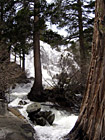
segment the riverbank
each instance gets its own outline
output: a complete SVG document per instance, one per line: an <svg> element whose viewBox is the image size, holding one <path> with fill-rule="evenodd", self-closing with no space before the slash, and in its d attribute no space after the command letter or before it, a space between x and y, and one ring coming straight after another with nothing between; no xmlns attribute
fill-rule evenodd
<svg viewBox="0 0 105 140"><path fill-rule="evenodd" d="M9 112L7 111L5 115L0 115L0 140L34 140L35 131L29 123L25 120L19 118L15 116Z"/></svg>

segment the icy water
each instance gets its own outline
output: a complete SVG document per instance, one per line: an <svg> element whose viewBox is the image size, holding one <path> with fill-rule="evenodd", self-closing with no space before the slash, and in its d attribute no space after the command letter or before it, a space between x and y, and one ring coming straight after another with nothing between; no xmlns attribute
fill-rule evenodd
<svg viewBox="0 0 105 140"><path fill-rule="evenodd" d="M61 140L61 137L65 136L66 134L70 132L70 131L74 125L77 119L77 116L71 115L64 111L65 112L54 109L51 109L48 107L47 106L47 110L51 110L55 115L55 120L52 126L43 126L45 127L40 126L36 126L34 127L40 140ZM46 110L46 107L43 107L43 110Z"/></svg>
<svg viewBox="0 0 105 140"><path fill-rule="evenodd" d="M47 111L51 110L55 115L55 121L54 121L52 126L42 126L36 125L38 126L33 126L36 132L39 139L37 140L63 140L60 138L64 136L64 135L68 134L74 125L78 117L74 115L70 115L68 112L64 111L62 111L49 107L50 106L48 105L52 103L45 103L47 105L42 105L42 110L45 111L45 110ZM26 118L28 122L29 121L30 122L27 116L28 115L26 111L27 106L31 103L30 101L26 99L26 96L29 90L30 85L26 85L20 86L19 85L15 88L17 89L12 90L12 92L10 96L11 97L13 101L8 105L11 106L16 106L14 107L18 106L20 100L24 99L28 104L21 106L24 108L20 109L20 111Z"/></svg>

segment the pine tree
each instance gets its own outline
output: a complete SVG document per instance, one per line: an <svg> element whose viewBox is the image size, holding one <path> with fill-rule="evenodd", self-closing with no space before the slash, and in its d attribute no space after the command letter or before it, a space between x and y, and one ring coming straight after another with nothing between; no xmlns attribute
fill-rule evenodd
<svg viewBox="0 0 105 140"><path fill-rule="evenodd" d="M19 55L20 55L20 61L22 58L22 68L24 72L25 70L25 54L27 54L31 46L30 45L32 44L28 43L29 39L33 38L31 37L32 35L32 26L31 15L30 6L28 2L24 1L23 2L22 4L21 2L22 7L21 8L16 14L15 18L14 29L13 33L15 34L13 47L13 51ZM21 60L20 63L21 65Z"/></svg>
<svg viewBox="0 0 105 140"><path fill-rule="evenodd" d="M13 36L14 24L14 19L16 12L15 5L16 7L16 1L12 0L9 1L9 4L8 1L9 0L0 0L0 98L5 97L5 92L7 92L10 87L11 86L16 82L18 77L21 76L22 73L18 66L15 64L10 62L10 51L13 44L14 34Z"/></svg>
<svg viewBox="0 0 105 140"><path fill-rule="evenodd" d="M40 35L42 35L41 33L46 30L46 25L45 23L48 19L49 18L49 14L48 10L50 6L52 7L52 5L51 5L49 6L46 1L47 0L42 0L40 1L38 0L34 0L34 24L33 39L34 55L34 60L35 76L35 80L32 88L31 89L30 93L28 94L28 98L33 101L40 101L44 100L43 98L42 89L43 91L42 78L41 62L40 57Z"/></svg>
<svg viewBox="0 0 105 140"><path fill-rule="evenodd" d="M60 35L56 32L52 31L54 30L49 29L45 29L45 30L41 32L41 38L40 39L45 42L51 45L52 48L58 48L59 45L65 45L69 43L66 38L65 38L61 35Z"/></svg>
<svg viewBox="0 0 105 140"><path fill-rule="evenodd" d="M94 2L89 2L81 0L72 0L74 1L67 0L65 1L57 0L55 7L53 11L53 15L51 16L51 20L53 24L57 24L59 28L65 27L66 26L68 33L68 38L71 42L72 39L75 39L79 41L79 45L80 59L79 63L81 70L81 79L83 86L85 83L87 75L86 77L86 75L88 68L86 67L87 61L87 44L89 44L89 47L92 39L92 23L93 19L88 16L88 15L94 11ZM90 36L87 38L85 37ZM87 43L88 41L89 43ZM90 47L88 48L90 49Z"/></svg>
<svg viewBox="0 0 105 140"><path fill-rule="evenodd" d="M11 32L13 23L13 19L15 12L15 4L14 0L10 0L8 5L8 1L6 0L1 0L0 3L0 45L2 48L3 49L7 50L7 53L4 55L8 57L9 60L10 51L12 38Z"/></svg>
<svg viewBox="0 0 105 140"><path fill-rule="evenodd" d="M40 23L39 16L40 13L39 10L40 7L38 6L40 5L39 0L35 0L34 3L34 30L33 34L34 44L34 61L35 75L35 79L33 87L31 89L30 93L28 94L28 98L31 100L40 100L41 96L42 86L42 74L41 67L40 52L40 25L39 21Z"/></svg>
<svg viewBox="0 0 105 140"><path fill-rule="evenodd" d="M89 73L88 77L87 88L83 101L78 119L74 127L68 136L67 140L69 139L72 140L104 140L105 138L105 106L105 82L105 39L105 1L103 0L96 0L95 22L94 25L94 33L92 49L92 55Z"/></svg>

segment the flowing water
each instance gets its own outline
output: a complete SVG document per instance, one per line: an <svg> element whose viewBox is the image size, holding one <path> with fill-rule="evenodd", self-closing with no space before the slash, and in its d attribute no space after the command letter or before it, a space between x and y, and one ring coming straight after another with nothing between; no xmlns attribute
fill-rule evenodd
<svg viewBox="0 0 105 140"><path fill-rule="evenodd" d="M52 103L46 102L48 103L43 103L46 105L42 105L41 109L43 110L41 111L52 111L55 115L55 119L52 126L48 125L46 126L42 126L36 125L38 126L33 126L35 130L38 137L38 140L62 140L61 137L62 137L70 132L70 131L74 125L78 117L74 115L72 115L68 112L55 109L56 108L51 108ZM30 101L26 99L27 91L28 93L29 89L30 85L25 85L21 87L19 86L18 85L16 89L12 90L11 96L10 96L13 101L8 105L11 106L15 106L15 107L19 105L19 101L23 99L28 103L28 104L21 106L24 108L20 109L20 111L22 114L23 115L26 117L27 121L29 121L30 122L27 116L28 116L28 115L26 111L27 106L31 103Z"/></svg>
<svg viewBox="0 0 105 140"><path fill-rule="evenodd" d="M61 140L61 137L65 136L66 134L70 132L70 131L74 125L77 119L77 116L71 115L68 113L64 111L60 111L55 109L52 109L48 107L47 108L47 109L46 108L46 107L43 107L43 111L44 110L50 110L55 114L55 120L52 126L43 126L45 127L40 126L36 126L34 127L36 131L39 138L39 140Z"/></svg>

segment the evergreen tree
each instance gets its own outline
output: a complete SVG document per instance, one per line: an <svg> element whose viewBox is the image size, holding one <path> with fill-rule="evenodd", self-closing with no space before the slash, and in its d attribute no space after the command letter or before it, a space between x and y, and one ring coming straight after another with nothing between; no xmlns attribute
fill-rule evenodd
<svg viewBox="0 0 105 140"><path fill-rule="evenodd" d="M11 32L13 28L12 27L14 19L15 9L15 4L14 0L10 0L8 4L8 1L6 0L0 0L0 46L4 48L3 49L7 50L7 53L9 53L4 55L7 56L9 59L9 54L11 46L12 39L12 35Z"/></svg>
<svg viewBox="0 0 105 140"><path fill-rule="evenodd" d="M42 1L36 0L34 0L34 24L33 39L34 55L34 60L35 76L35 80L32 88L31 89L30 93L28 94L28 98L35 101L35 100L39 101L44 100L43 98L42 89L43 91L42 80L42 72L41 68L40 51L40 39L44 40L44 37L39 37L42 36L44 31L46 32L48 31L45 31L46 27L46 24L45 23L48 19L50 15L49 16L48 8L49 10L52 6L53 5L48 5L46 1L47 0L40 0ZM60 38L61 37L57 34L55 34L56 36ZM45 39L46 41L47 43L47 38Z"/></svg>
<svg viewBox="0 0 105 140"><path fill-rule="evenodd" d="M74 127L68 136L67 140L69 139L72 140L104 140L105 138L105 123L104 119L105 110L104 106L105 100L105 88L104 83L105 85L105 74L104 76L105 68L105 1L101 0L96 0L95 22L94 25L94 33L92 49L92 56L91 60L89 73L88 77L87 88L83 101L78 119Z"/></svg>
<svg viewBox="0 0 105 140"><path fill-rule="evenodd" d="M15 17L14 30L15 37L14 38L14 46L13 50L16 51L14 52L20 55L20 59L22 59L22 68L24 72L25 70L25 54L27 54L31 46L31 44L29 42L30 39L32 39L32 28L31 13L30 8L27 2L24 1L23 6L21 2L22 7L21 8L17 13ZM20 62L21 64L21 61Z"/></svg>
<svg viewBox="0 0 105 140"><path fill-rule="evenodd" d="M51 16L51 20L53 24L57 24L59 28L65 27L66 25L68 33L68 38L71 42L71 39L75 39L79 41L79 45L80 59L79 63L81 70L81 80L83 84L85 83L86 79L86 75L88 68L86 67L87 59L87 45L88 43L90 47L90 43L92 39L92 29L93 23L92 25L93 18L89 17L89 14L93 12L94 12L94 2L92 1L89 2L85 0L77 0L73 1L67 0L63 1L59 0L56 0L56 3L53 11L53 15ZM86 38L87 34L90 37ZM91 38L90 36L91 34Z"/></svg>
<svg viewBox="0 0 105 140"><path fill-rule="evenodd" d="M46 29L43 31L42 30L41 37L40 39L45 42L51 45L52 48L58 48L59 45L65 45L69 43L66 38L65 38L61 35L60 35L56 32L52 31L54 30L48 29L50 30Z"/></svg>
<svg viewBox="0 0 105 140"><path fill-rule="evenodd" d="M4 97L5 95L5 93L10 87L11 86L16 82L18 77L21 76L22 73L18 66L15 64L10 62L10 51L11 47L13 44L14 34L13 36L14 24L14 20L15 22L14 18L16 13L16 1L12 0L9 1L9 4L8 1L9 0L0 0L0 98Z"/></svg>
<svg viewBox="0 0 105 140"><path fill-rule="evenodd" d="M28 94L28 98L31 100L40 100L41 96L42 86L42 74L41 67L40 52L40 28L41 30L43 23L42 25L42 21L40 24L40 4L39 0L34 0L34 26L33 39L34 43L33 41L34 45L33 43L34 47L34 60L35 76L35 80L32 88L31 89L30 93Z"/></svg>

